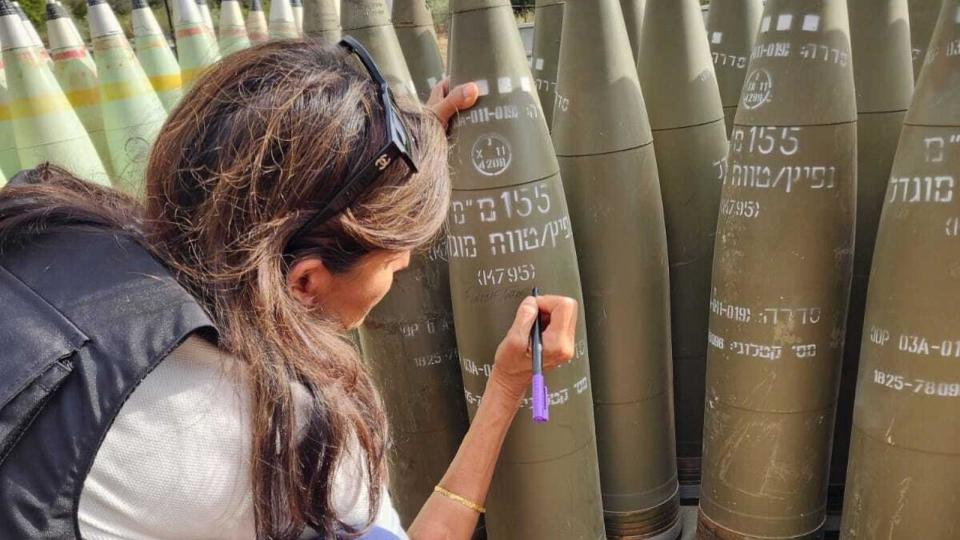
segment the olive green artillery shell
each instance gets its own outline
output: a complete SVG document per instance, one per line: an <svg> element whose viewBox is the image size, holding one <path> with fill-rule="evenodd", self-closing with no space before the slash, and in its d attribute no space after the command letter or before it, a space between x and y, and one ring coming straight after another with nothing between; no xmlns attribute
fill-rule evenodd
<svg viewBox="0 0 960 540"><path fill-rule="evenodd" d="M142 29L134 23L134 49L139 62L166 111L170 112L182 96L182 78L179 64L159 26L156 22L151 8L141 8L134 13L134 22L139 17L143 17L147 22Z"/></svg>
<svg viewBox="0 0 960 540"><path fill-rule="evenodd" d="M409 526L454 457L468 425L453 322L445 246L437 244L426 254L415 254L408 270L397 275L389 293L370 313L360 331L363 352L380 390L389 420L394 446L390 454L391 492L404 526Z"/></svg>
<svg viewBox="0 0 960 540"><path fill-rule="evenodd" d="M82 43L78 43L77 46L51 49L51 57L53 61L53 72L60 86L87 132L101 161L107 170L109 175L113 175L109 163L110 157L100 105L99 85L96 66L92 64ZM62 21L67 19L56 19Z"/></svg>
<svg viewBox="0 0 960 540"><path fill-rule="evenodd" d="M93 144L69 101L62 91L46 61L32 45L8 50L5 43L3 58L8 87L9 109L13 121L19 164L22 169L32 168L47 161L63 167L82 178L100 184L109 185L110 180Z"/></svg>
<svg viewBox="0 0 960 540"><path fill-rule="evenodd" d="M723 119L723 111L699 2L686 0L647 0L641 42L638 69L645 96L650 123L653 129L671 129L703 124Z"/></svg>
<svg viewBox="0 0 960 540"><path fill-rule="evenodd" d="M714 235L720 196L721 175L728 151L723 109L699 2L695 0L647 0L638 66L653 135L664 205L670 266L672 336L678 460L682 484L695 488L700 484L700 468L706 341Z"/></svg>
<svg viewBox="0 0 960 540"><path fill-rule="evenodd" d="M391 23L390 14L388 9L384 0L341 0L340 23L341 28L345 33L349 30L354 30L374 26L383 26Z"/></svg>
<svg viewBox="0 0 960 540"><path fill-rule="evenodd" d="M418 96L422 102L426 102L434 86L444 78L444 65L433 24L433 19L425 0L395 0L393 6L393 25L417 90Z"/></svg>
<svg viewBox="0 0 960 540"><path fill-rule="evenodd" d="M852 259L856 137L855 123L830 126L771 128L736 127L721 204L713 278L706 384L703 473L700 503L702 513L722 527L746 537L804 538L815 533L823 522L830 447ZM778 155L761 153L758 144L750 151L751 132L763 129L764 150L772 140Z"/></svg>
<svg viewBox="0 0 960 540"><path fill-rule="evenodd" d="M673 384L679 479L682 498L695 498L700 482L703 427L706 350L711 274L720 191L727 150L726 130L722 119L708 124L677 129L653 131L666 220L670 267L671 325L673 365Z"/></svg>
<svg viewBox="0 0 960 540"><path fill-rule="evenodd" d="M839 397L834 432L828 498L828 513L839 515L842 504L850 436L867 286L876 235L885 192L904 117L913 93L913 81L907 0L848 0L858 111L858 164L856 229L854 263Z"/></svg>
<svg viewBox="0 0 960 540"><path fill-rule="evenodd" d="M960 503L960 424L956 421L960 408L960 312L956 307L960 299L960 251L956 241L960 234L960 199L956 194L960 157L960 0L945 1L924 70L904 126L885 195L870 278L856 398L841 538L923 538L927 540L956 539L960 533L960 521L956 509Z"/></svg>
<svg viewBox="0 0 960 540"><path fill-rule="evenodd" d="M531 65L532 71L548 129L552 130L554 111L556 104L556 93L558 81L558 66L564 9L563 0L537 0L535 10L534 38Z"/></svg>
<svg viewBox="0 0 960 540"><path fill-rule="evenodd" d="M925 61L928 49L938 18L943 0L908 0L914 77L916 82L919 83L919 76Z"/></svg>
<svg viewBox="0 0 960 540"><path fill-rule="evenodd" d="M728 136L732 130L734 119L744 83L747 67L760 22L763 8L762 0L712 0L706 24L715 70L725 114L725 120Z"/></svg>
<svg viewBox="0 0 960 540"><path fill-rule="evenodd" d="M0 59L0 169L6 177L10 177L20 170L19 158L17 154L17 148L9 94L2 59Z"/></svg>
<svg viewBox="0 0 960 540"><path fill-rule="evenodd" d="M448 236L452 296L468 412L474 414L490 373L496 347L515 317L517 306L535 285L545 293L581 298L580 281L569 217L556 159L511 8L508 0L456 0L452 1L450 68L452 85L477 80L481 95L476 106L460 114L454 123L454 143L451 155L453 190ZM604 530L585 327L582 312L578 322L575 360L547 374L551 406L549 423L533 424L528 404L519 412L507 436L487 501L486 525L490 537L502 540L539 538L604 539Z"/></svg>
<svg viewBox="0 0 960 540"><path fill-rule="evenodd" d="M914 90L910 44L909 18L906 0L848 0L852 41L855 59L854 66L858 114L894 112L905 112L909 107ZM888 161L892 165L892 155L897 147L894 141Z"/></svg>
<svg viewBox="0 0 960 540"><path fill-rule="evenodd" d="M433 17L426 0L394 0L391 13L393 25L397 28L402 27L433 27Z"/></svg>
<svg viewBox="0 0 960 540"><path fill-rule="evenodd" d="M386 406L396 442L390 457L391 473L391 490L404 524L409 525L444 473L456 452L467 427L449 288L449 274L443 247L436 246L427 254L413 254L410 268L397 276L390 292L370 314L360 332L363 353L373 370ZM348 31L366 46L394 89L399 92L413 92L404 58L391 25L377 15L366 21L376 26L367 26L354 16L363 6L343 6L361 29Z"/></svg>
<svg viewBox="0 0 960 540"><path fill-rule="evenodd" d="M642 27L645 8L645 0L620 0L624 20L629 39L630 45L634 60L635 65L639 57L640 47L640 38Z"/></svg>
<svg viewBox="0 0 960 540"><path fill-rule="evenodd" d="M956 69L960 50L960 12L950 11L956 7L956 0L945 0L937 32L933 38L938 47L932 47L923 71L905 122L911 125L953 127L960 125L960 70Z"/></svg>
<svg viewBox="0 0 960 540"><path fill-rule="evenodd" d="M558 156L573 227L578 235L577 250L584 296L591 368L604 515L608 535L647 538L670 531L679 532L674 422L670 358L669 289L663 215L653 144L603 155ZM576 2L604 3L617 0L567 0L567 9ZM624 237L632 239L625 247Z"/></svg>
<svg viewBox="0 0 960 540"><path fill-rule="evenodd" d="M767 2L749 64L735 124L751 126L795 126L821 125L856 121L856 107L846 2L834 0L776 0Z"/></svg>
<svg viewBox="0 0 960 540"><path fill-rule="evenodd" d="M396 32L390 22L386 6L383 0L342 0L341 22L343 34L352 36L359 41L367 48L395 92L406 92L413 96L418 95L401 48Z"/></svg>
<svg viewBox="0 0 960 540"><path fill-rule="evenodd" d="M667 250L663 210L655 156L641 90L619 0L566 0L565 4L553 138L570 211L571 223L577 235L577 252L584 296L591 368L604 515L608 537L675 537L680 530L672 405Z"/></svg>
<svg viewBox="0 0 960 540"><path fill-rule="evenodd" d="M304 0L304 32L306 36L320 39L332 44L340 40L341 35L339 14L337 5L340 0Z"/></svg>
<svg viewBox="0 0 960 540"><path fill-rule="evenodd" d="M100 105L104 120L104 126L112 164L115 185L133 195L141 195L143 191L145 170L152 146L166 118L166 112L124 34L110 34L93 40L94 57L97 64L100 83Z"/></svg>
<svg viewBox="0 0 960 540"><path fill-rule="evenodd" d="M731 141L717 224L709 324L700 527L722 538L813 538L824 523L827 480L852 268L856 194L856 113L846 5L843 0L772 0L767 2ZM750 77L767 82L751 86Z"/></svg>

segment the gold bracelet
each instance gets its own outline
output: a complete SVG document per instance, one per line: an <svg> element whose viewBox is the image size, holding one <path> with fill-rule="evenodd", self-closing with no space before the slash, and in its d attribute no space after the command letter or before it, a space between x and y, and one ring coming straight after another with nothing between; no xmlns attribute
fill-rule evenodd
<svg viewBox="0 0 960 540"><path fill-rule="evenodd" d="M434 492L442 495L452 500L457 502L466 507L481 514L485 513L485 507L482 506L465 498L453 493L437 484L434 489Z"/></svg>

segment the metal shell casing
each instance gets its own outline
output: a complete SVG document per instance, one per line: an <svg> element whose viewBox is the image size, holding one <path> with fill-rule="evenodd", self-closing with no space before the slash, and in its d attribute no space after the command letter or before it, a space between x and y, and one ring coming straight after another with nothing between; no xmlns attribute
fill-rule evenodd
<svg viewBox="0 0 960 540"><path fill-rule="evenodd" d="M431 13L425 0L395 0L392 8L393 25L420 100L426 102L434 86L444 78L445 69L439 47Z"/></svg>
<svg viewBox="0 0 960 540"><path fill-rule="evenodd" d="M20 170L20 166L14 129L14 123L11 112L11 105L9 91L7 86L5 69L0 69L0 169L5 177L14 175Z"/></svg>
<svg viewBox="0 0 960 540"><path fill-rule="evenodd" d="M645 0L620 0L622 10L635 65L638 60L640 52L640 38L642 27L645 8Z"/></svg>
<svg viewBox="0 0 960 540"><path fill-rule="evenodd" d="M270 40L294 39L298 38L300 34L296 21L292 5L290 0L273 0L270 5L270 10L268 24L268 35Z"/></svg>
<svg viewBox="0 0 960 540"><path fill-rule="evenodd" d="M166 111L171 111L182 95L182 80L179 64L155 18L152 9L148 6L133 9L131 16L133 24L134 42L134 48L137 57ZM236 0L227 0L227 5L222 5L222 11L227 10L230 3L236 5Z"/></svg>
<svg viewBox="0 0 960 540"><path fill-rule="evenodd" d="M248 48L251 44L244 22L239 0L222 0L220 4L220 16L218 46L223 57L225 57L235 52Z"/></svg>
<svg viewBox="0 0 960 540"><path fill-rule="evenodd" d="M363 354L376 380L385 405L394 443L389 456L391 480L390 490L403 524L409 526L442 477L457 451L468 426L452 311L445 246L439 242L425 254L413 254L409 268L397 275L389 293L369 314L359 333Z"/></svg>
<svg viewBox="0 0 960 540"><path fill-rule="evenodd" d="M448 231L452 296L468 412L474 414L491 371L497 345L514 319L517 307L535 284L546 294L557 294L582 299L572 232L557 162L510 4L507 0L454 0L451 4L450 72L452 85L476 80L481 90L478 104L454 119L451 164L454 189ZM534 424L527 401L510 428L497 467L487 505L486 525L490 537L504 540L538 538L604 539L601 498L586 334L582 311L578 322L575 360L547 374L551 420L545 424Z"/></svg>
<svg viewBox="0 0 960 540"><path fill-rule="evenodd" d="M205 22L193 0L175 0L173 9L175 36L177 48L178 61L180 66L183 92L189 91L193 84L209 66L220 60L220 54L216 39Z"/></svg>
<svg viewBox="0 0 960 540"><path fill-rule="evenodd" d="M960 503L960 423L956 422L960 409L960 278L960 202L956 188L960 168L960 0L946 0L905 123L884 198L868 290L840 539L919 538L926 540L951 540L960 536L960 521L956 509Z"/></svg>
<svg viewBox="0 0 960 540"><path fill-rule="evenodd" d="M940 11L944 0L908 0L909 15L914 75L916 82L919 82L919 75L924 64L927 52Z"/></svg>
<svg viewBox="0 0 960 540"><path fill-rule="evenodd" d="M7 105L16 143L17 161L20 168L32 168L44 162L54 163L87 180L109 186L110 180L93 144L71 104L61 89L48 65L46 54L42 55L30 39L18 13L8 1L2 0L0 4L0 38L7 85ZM3 172L12 177L18 170Z"/></svg>
<svg viewBox="0 0 960 540"><path fill-rule="evenodd" d="M338 8L339 0L304 0L304 34L309 37L320 39L327 43L332 44L340 40L341 36L340 17Z"/></svg>
<svg viewBox="0 0 960 540"><path fill-rule="evenodd" d="M427 251L412 254L409 268L395 276L392 288L379 304L371 310L359 331L361 348L383 398L395 442L389 456L392 495L404 525L409 525L441 479L457 451L468 426L452 311L446 249L441 241ZM406 63L381 0L346 1L343 5L344 21L350 25L343 32L359 39L388 79L393 90L410 98L415 96Z"/></svg>
<svg viewBox="0 0 960 540"><path fill-rule="evenodd" d="M728 149L723 109L699 2L695 0L647 0L640 50L639 75L646 99L655 148L665 215L667 244L669 249L673 378L678 465L682 496L695 497L700 481L703 423L706 345L710 295L710 279L723 169Z"/></svg>
<svg viewBox="0 0 960 540"><path fill-rule="evenodd" d="M268 41L269 37L267 20L262 7L260 0L251 0L250 8L247 15L246 27L248 38L253 46Z"/></svg>
<svg viewBox="0 0 960 540"><path fill-rule="evenodd" d="M674 440L670 344L667 242L656 160L641 87L618 0L566 0L553 137L576 240L586 313L604 516L608 538L673 538L680 532Z"/></svg>
<svg viewBox="0 0 960 540"><path fill-rule="evenodd" d="M814 538L824 523L828 471L852 269L856 195L856 105L847 8L845 0L769 0L766 5L753 51L732 135L719 212L713 268L707 362L703 468L699 527L703 538Z"/></svg>
<svg viewBox="0 0 960 540"><path fill-rule="evenodd" d="M395 92L416 96L417 92L395 31L390 21L389 13L383 0L342 0L341 9L341 20L342 34L354 37L364 45L376 61L381 70Z"/></svg>
<svg viewBox="0 0 960 540"><path fill-rule="evenodd" d="M531 61L531 67L548 129L552 129L558 79L558 67L564 11L564 0L537 0L535 6L534 40Z"/></svg>
<svg viewBox="0 0 960 540"><path fill-rule="evenodd" d="M144 195L145 170L153 144L166 118L166 112L149 79L139 62L110 5L102 0L89 3L88 12L91 23L91 35L93 43L93 54L99 78L100 108L103 115L103 124L110 155L114 185L135 196ZM193 0L188 0L194 8Z"/></svg>
<svg viewBox="0 0 960 540"><path fill-rule="evenodd" d="M47 32L50 43L50 56L53 62L53 74L87 132L108 174L112 176L109 163L110 155L104 130L103 118L100 108L99 85L96 66L74 24L64 8L60 4L47 3Z"/></svg>
<svg viewBox="0 0 960 540"><path fill-rule="evenodd" d="M857 205L854 264L838 404L834 431L828 499L828 513L839 516L842 505L861 341L867 287L877 230L886 186L888 182L903 122L914 89L907 4L906 0L848 0L858 112L858 160Z"/></svg>
<svg viewBox="0 0 960 540"><path fill-rule="evenodd" d="M751 52L759 26L763 8L762 0L711 0L706 26L714 63L714 67L723 105L728 136L732 130Z"/></svg>

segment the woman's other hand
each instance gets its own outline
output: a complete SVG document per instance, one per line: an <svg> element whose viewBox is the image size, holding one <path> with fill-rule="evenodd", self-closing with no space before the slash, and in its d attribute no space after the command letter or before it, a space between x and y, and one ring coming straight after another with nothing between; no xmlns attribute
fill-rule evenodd
<svg viewBox="0 0 960 540"><path fill-rule="evenodd" d="M532 380L532 360L530 348L530 333L535 319L539 314L543 328L543 355L544 371L548 371L570 360L575 354L575 333L578 314L578 303L571 298L552 295L525 298L518 308L514 322L496 351L494 368L489 381L499 385L519 403Z"/></svg>
<svg viewBox="0 0 960 540"><path fill-rule="evenodd" d="M471 82L456 86L451 91L449 78L445 78L434 87L428 100L426 106L434 112L446 130L450 121L457 112L471 108L477 101L479 94L479 88L475 83Z"/></svg>

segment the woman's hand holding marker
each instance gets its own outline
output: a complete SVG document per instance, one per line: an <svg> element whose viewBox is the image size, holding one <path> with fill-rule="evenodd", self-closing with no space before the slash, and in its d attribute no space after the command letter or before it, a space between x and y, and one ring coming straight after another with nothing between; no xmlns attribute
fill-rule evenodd
<svg viewBox="0 0 960 540"><path fill-rule="evenodd" d="M530 341L531 331L539 314L542 327L543 371L545 373L573 358L575 351L575 333L578 314L578 303L571 298L553 295L527 296L519 306L513 323L496 351L494 367L489 384L499 385L512 397L516 399L518 406L526 390L530 386L533 374Z"/></svg>

